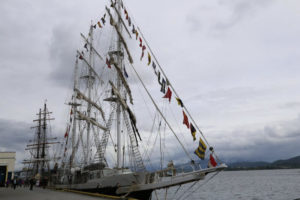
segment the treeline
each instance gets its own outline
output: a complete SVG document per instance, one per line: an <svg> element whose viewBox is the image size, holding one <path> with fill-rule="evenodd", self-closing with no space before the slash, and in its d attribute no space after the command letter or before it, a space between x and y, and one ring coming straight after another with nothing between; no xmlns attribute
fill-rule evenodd
<svg viewBox="0 0 300 200"><path fill-rule="evenodd" d="M225 169L230 171L235 170L255 170L274 169L289 169L300 168L300 156L299 156L284 160L278 160L271 163L265 162L238 162L229 164L227 169Z"/></svg>

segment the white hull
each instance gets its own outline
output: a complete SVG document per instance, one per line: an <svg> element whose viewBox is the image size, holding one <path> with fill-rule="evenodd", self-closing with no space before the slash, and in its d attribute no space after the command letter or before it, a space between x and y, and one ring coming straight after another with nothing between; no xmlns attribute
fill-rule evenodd
<svg viewBox="0 0 300 200"><path fill-rule="evenodd" d="M135 173L115 174L99 178L89 180L85 183L75 184L55 185L56 188L64 189L83 190L95 190L103 188L116 188L115 195L129 194L134 192L154 190L179 185L204 179L206 174L214 172L223 170L227 167L224 163L218 166L219 167L203 169L187 173L182 173L177 175L167 176L159 176L162 174L159 172L148 173L142 172Z"/></svg>
<svg viewBox="0 0 300 200"><path fill-rule="evenodd" d="M219 166L214 168L209 168L191 172L187 173L183 173L175 176L165 177L156 177L156 180L155 180L151 183L138 184L130 186L118 188L116 192L118 194L128 193L133 192L147 190L152 190L170 187L200 180L204 179L206 174L209 173L224 170L227 166L223 164Z"/></svg>

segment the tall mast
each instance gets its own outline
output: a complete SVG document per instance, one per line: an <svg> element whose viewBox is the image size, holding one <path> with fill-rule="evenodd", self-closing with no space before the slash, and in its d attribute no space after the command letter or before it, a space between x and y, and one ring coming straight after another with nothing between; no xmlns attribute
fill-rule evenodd
<svg viewBox="0 0 300 200"><path fill-rule="evenodd" d="M120 103L117 103L116 115L117 117L117 167L119 170L122 166L122 149L121 134L120 123L121 123L120 119L121 111L121 107ZM121 40L119 36L117 36L117 58L118 66L122 67L123 60L121 50ZM121 20L119 16L117 22L118 24L118 28L122 34L122 29ZM117 88L120 92L121 86L121 81L118 75L117 78ZM117 3L117 9L120 14L121 6L120 0L118 0Z"/></svg>
<svg viewBox="0 0 300 200"><path fill-rule="evenodd" d="M42 156L41 154L42 164L41 175L44 176L45 168L44 169L45 165L45 152L46 136L46 128L47 124L46 122L47 110L46 103L44 104L43 119L43 124L42 128L43 126L42 141L43 139L42 146Z"/></svg>
<svg viewBox="0 0 300 200"><path fill-rule="evenodd" d="M73 100L71 103L73 115L76 116L77 107L78 105L76 99L77 94L76 90L78 83L77 77L78 69L78 58L76 58L74 74L74 82L73 89L74 93ZM76 117L70 116L73 117L72 135L72 150L70 158L70 169L72 168L74 156L76 150L75 149L76 133L76 129L77 121Z"/></svg>
<svg viewBox="0 0 300 200"><path fill-rule="evenodd" d="M38 118L37 137L37 147L36 158L37 160L36 165L36 169L35 174L38 174L39 172L39 160L38 160L40 157L40 149L41 141L40 143L41 133L41 113L42 113L41 109L39 109Z"/></svg>
<svg viewBox="0 0 300 200"><path fill-rule="evenodd" d="M93 57L92 59L93 53L93 27L91 24L89 33L90 39L90 43L89 58L89 62L91 67L92 68L89 68L88 79L88 84L87 82L88 90L88 98L91 99L91 91L93 82L92 75L92 70L90 69L93 68ZM87 140L85 164L89 164L90 158L90 131L91 125L89 121L87 121ZM89 119L91 115L91 105L88 101L87 114Z"/></svg>

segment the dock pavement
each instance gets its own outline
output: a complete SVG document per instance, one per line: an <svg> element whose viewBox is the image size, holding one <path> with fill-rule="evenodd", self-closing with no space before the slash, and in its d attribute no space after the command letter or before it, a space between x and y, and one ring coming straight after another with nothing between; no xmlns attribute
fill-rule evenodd
<svg viewBox="0 0 300 200"><path fill-rule="evenodd" d="M0 187L0 200L104 200L121 199L117 197L115 198L104 197L98 196L93 196L93 194L89 193L78 193L67 191L54 190L48 189L36 188L36 187L31 191L30 192L29 187L25 187L25 188L18 187L14 190L13 188L6 188Z"/></svg>

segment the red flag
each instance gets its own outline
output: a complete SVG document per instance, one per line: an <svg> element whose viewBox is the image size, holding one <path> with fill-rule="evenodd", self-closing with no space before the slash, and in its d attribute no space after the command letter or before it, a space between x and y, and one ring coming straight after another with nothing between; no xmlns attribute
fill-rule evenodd
<svg viewBox="0 0 300 200"><path fill-rule="evenodd" d="M110 68L111 68L110 62L109 61L107 57L106 59L106 63L109 69Z"/></svg>
<svg viewBox="0 0 300 200"><path fill-rule="evenodd" d="M139 36L140 45L138 46L143 47L142 40L141 36L140 38Z"/></svg>
<svg viewBox="0 0 300 200"><path fill-rule="evenodd" d="M144 44L142 47L142 51L143 51L147 48L146 47Z"/></svg>
<svg viewBox="0 0 300 200"><path fill-rule="evenodd" d="M64 136L64 138L67 138L68 136L68 132L67 130Z"/></svg>
<svg viewBox="0 0 300 200"><path fill-rule="evenodd" d="M79 59L83 60L83 56L81 55L80 54Z"/></svg>
<svg viewBox="0 0 300 200"><path fill-rule="evenodd" d="M128 13L126 9L124 9L124 13L126 16L126 20L128 20Z"/></svg>
<svg viewBox="0 0 300 200"><path fill-rule="evenodd" d="M183 112L183 116L184 120L183 118L183 124L185 124L189 130L190 126L189 128L190 125L189 124L188 118L184 111Z"/></svg>
<svg viewBox="0 0 300 200"><path fill-rule="evenodd" d="M172 95L172 92L168 86L168 89L164 97L163 95L163 98L168 98L170 103Z"/></svg>
<svg viewBox="0 0 300 200"><path fill-rule="evenodd" d="M71 108L70 115L74 114L73 113L72 109Z"/></svg>
<svg viewBox="0 0 300 200"><path fill-rule="evenodd" d="M217 163L214 158L212 154L210 154L210 159L208 165L208 167L216 167L217 165Z"/></svg>

